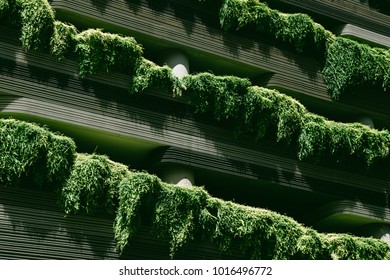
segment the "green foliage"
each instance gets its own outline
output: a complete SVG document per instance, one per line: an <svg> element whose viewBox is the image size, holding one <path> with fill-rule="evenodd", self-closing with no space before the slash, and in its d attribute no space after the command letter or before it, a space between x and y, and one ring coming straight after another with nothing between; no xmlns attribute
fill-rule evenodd
<svg viewBox="0 0 390 280"><path fill-rule="evenodd" d="M142 61L135 71L135 75L131 76L130 82L130 86L129 90L131 94L138 93L142 92L150 88L163 90L168 92L172 92L176 96L180 96L183 90L183 86L179 78L176 77L168 66L159 66L152 62L143 58Z"/></svg>
<svg viewBox="0 0 390 280"><path fill-rule="evenodd" d="M78 154L74 166L70 175L67 179L60 193L61 197L61 205L66 214L71 214L82 213L93 214L96 210L103 209L112 214L118 205L117 200L118 186L128 172L127 167L123 165L110 161L106 156L96 155Z"/></svg>
<svg viewBox="0 0 390 280"><path fill-rule="evenodd" d="M0 151L3 157L0 162L1 184L15 185L23 174L28 174L33 177L52 178L66 178L65 183L60 185L61 202L66 214L77 213L92 213L99 209L104 209L116 213L114 231L119 251L123 250L141 223L152 223L155 235L170 240L171 256L193 239L200 238L216 242L221 252L229 253L238 243L246 256L255 259L388 259L390 255L390 246L385 242L369 238L354 237L346 234L320 234L314 230L307 228L288 217L267 210L245 206L211 197L203 188L193 187L186 188L161 182L157 177L143 172L131 172L126 166L109 160L106 156L96 155L78 154L74 166L75 144L68 138L52 134L47 130L36 125L14 120L0 120Z"/></svg>
<svg viewBox="0 0 390 280"><path fill-rule="evenodd" d="M275 132L277 141L283 140L287 144L293 144L298 143L298 149L297 154L299 159L312 158L319 160L325 157L330 157L337 161L341 161L352 156L369 165L378 160L389 157L390 135L387 130L379 131L357 123L342 123L330 121L323 117L308 112L304 106L294 99L277 91L250 85L249 80L230 76L217 76L207 73L186 76L182 79L186 89L184 93L193 107L196 113L211 113L216 120L232 119L237 132L244 132L253 134L258 139L263 137L269 131Z"/></svg>
<svg viewBox="0 0 390 280"><path fill-rule="evenodd" d="M131 37L125 37L114 34L105 33L100 30L89 29L80 33L75 36L76 42L76 49L75 49L79 59L79 73L81 77L85 77L86 75L99 73L102 72L111 72L118 71L131 74L134 74L141 61L143 51L141 46Z"/></svg>
<svg viewBox="0 0 390 280"><path fill-rule="evenodd" d="M296 250L296 245L300 235L303 233L303 227L293 220L282 216L274 212L262 209L253 208L233 203L209 198L208 210L210 214L215 212L211 239L217 243L222 252L229 252L234 244L239 244L244 252L253 259L291 259Z"/></svg>
<svg viewBox="0 0 390 280"><path fill-rule="evenodd" d="M15 0L16 9L20 11L21 36L21 40L23 48L27 50L40 50L47 49L49 46L50 39L53 33L54 23L54 13L49 3L45 0Z"/></svg>
<svg viewBox="0 0 390 280"><path fill-rule="evenodd" d="M56 185L61 186L66 179L68 178L74 163L76 155L76 146L74 142L71 138L65 136L49 133L48 136L48 142L47 142L44 160L45 164L45 175L44 180L51 182Z"/></svg>
<svg viewBox="0 0 390 280"><path fill-rule="evenodd" d="M222 28L226 30L238 30L247 27L253 27L261 33L266 34L276 39L290 44L295 47L296 51L301 52L306 50L312 52L314 47L319 53L325 57L325 65L323 71L324 78L332 98L337 99L350 87L356 87L360 85L369 85L380 86L386 91L390 84L390 51L378 48L372 48L364 44L333 35L330 31L325 30L323 26L314 22L307 14L285 14L273 9L269 8L266 3L259 2L259 0L225 0L222 5L220 11L220 19Z"/></svg>
<svg viewBox="0 0 390 280"><path fill-rule="evenodd" d="M0 0L0 19L3 18L4 15L7 14L9 7L9 5L8 0Z"/></svg>
<svg viewBox="0 0 390 280"><path fill-rule="evenodd" d="M299 159L310 157L320 159L328 154L339 161L352 155L363 160L369 165L378 159L388 157L389 140L388 133L371 130L355 124L342 124L328 121L323 118L308 113L304 107L293 99L276 91L252 86L249 80L231 76L217 76L207 73L187 76L179 80L166 65L162 67L142 58L142 49L133 38L105 33L99 30L88 30L78 34L74 27L54 20L54 16L47 2L43 0L33 2L16 0L12 5L13 9L20 10L22 29L29 21L27 16L32 8L37 16L25 33L26 48L37 48L43 41L37 40L50 30L36 28L39 19L53 23L44 25L52 28L50 38L51 52L60 58L75 49L79 59L79 72L81 76L101 72L123 71L132 74L130 84L130 93L141 92L150 87L172 92L179 97L183 91L188 98L196 113L211 113L216 120L232 120L237 131L252 133L259 139L269 132L276 132L277 141L282 140L287 143L299 143L298 154ZM348 84L365 83L374 80L385 87L389 82L389 51L371 48L346 39L338 38L329 46L327 62L323 76L336 86L333 92L342 91ZM313 23L307 16L300 14L286 15L271 9L256 0L241 1L226 0L221 10L227 25L232 24L241 27L253 23L267 31L274 30L275 36L294 43L301 48L308 37L313 37L315 42L332 42L331 37L320 25ZM360 58L367 62L355 68ZM304 26L308 33L298 32Z"/></svg>
<svg viewBox="0 0 390 280"><path fill-rule="evenodd" d="M189 96L191 101L191 105L194 106L196 112L200 113L211 112L213 113L215 119L219 120L224 119L230 119L239 115L240 105L242 102L242 96L246 94L251 83L248 79L244 79L232 76L218 76L208 73L204 73L196 75L190 75L183 77L183 82L186 88L185 92L186 96Z"/></svg>
<svg viewBox="0 0 390 280"><path fill-rule="evenodd" d="M56 135L36 125L11 119L0 119L0 152L2 156L0 163L0 182L6 185L18 185L23 176L28 176L39 185L51 183L59 183L69 175L74 160L75 152L75 143L69 138Z"/></svg>
<svg viewBox="0 0 390 280"><path fill-rule="evenodd" d="M127 244L129 239L131 238L141 222L141 214L146 211L155 204L156 198L155 194L159 189L161 182L156 176L152 176L146 173L140 173L134 173L130 174L123 180L119 186L119 207L118 207L114 225L115 237L119 251L121 252Z"/></svg>
<svg viewBox="0 0 390 280"><path fill-rule="evenodd" d="M59 59L62 59L70 52L75 49L75 38L77 34L77 30L74 26L63 23L59 21L54 21L54 29L53 34L50 41L50 52L54 55Z"/></svg>
<svg viewBox="0 0 390 280"><path fill-rule="evenodd" d="M297 251L295 255L294 254L294 259L309 260L320 260L331 259L331 253L328 246L327 241L327 235L319 233L311 228L305 228L302 235L299 238L297 244Z"/></svg>
<svg viewBox="0 0 390 280"><path fill-rule="evenodd" d="M106 33L96 30L88 30L78 34L74 27L54 20L54 13L47 0L0 0L0 16L7 13L10 20L13 24L21 27L22 34L21 39L23 47L27 49L40 50L50 48L50 51L60 59L70 52L76 51L79 59L79 73L81 77L94 73L118 71L132 74L130 92L133 93L142 91L148 88L156 88L170 91L179 96L183 89L183 85L166 66L160 67L142 58L142 49L133 38ZM326 62L323 70L324 78L332 98L337 99L349 88L361 85L370 85L381 86L385 91L390 83L390 51L371 47L343 38L336 38L331 32L326 30L319 24L314 22L307 14L286 14L270 8L258 0L225 0L216 2L220 7L220 19L223 29L240 29L251 26L261 32L283 42L289 43L299 52L307 50L311 52L315 49L326 57Z"/></svg>
<svg viewBox="0 0 390 280"><path fill-rule="evenodd" d="M125 247L144 217L152 222L156 235L170 240L171 256L191 240L200 236L217 243L222 253L230 252L234 244L240 244L243 251L252 258L283 259L383 259L390 258L390 247L382 241L345 235L325 235L306 228L289 218L270 211L240 205L213 198L202 188L184 188L162 183L157 177L144 173L130 172L125 166L111 161L106 156L78 154L75 163L75 143L67 137L56 135L35 125L13 120L0 120L0 151L2 155L0 163L1 183L8 185L18 185L24 176L31 178L39 185L50 183L61 186L61 204L66 214L77 213L92 213L101 208L116 213L114 226L115 236L120 252ZM369 164L378 159L389 157L390 138L388 131L378 131L359 124L344 124L334 122L310 113L297 101L276 91L252 86L249 80L230 76L219 77L208 73L188 76L179 81L167 66L160 67L142 58L142 49L133 38L105 33L99 30L88 30L78 34L74 27L54 20L54 13L46 0L0 0L0 16L8 12L13 16L12 22L21 26L22 32L21 40L24 48L36 50L49 48L59 59L75 49L79 59L80 76L102 72L122 71L134 75L131 79L131 92L139 92L149 88L157 88L172 92L177 96L183 91L197 113L211 113L216 120L231 119L240 130L262 137L269 131L276 131L276 139L292 143L298 142L298 158L333 156L337 160L352 156L362 159ZM225 0L221 10L221 23L225 29L239 29L249 25L278 39L293 45L297 51L303 51L313 45L320 51L327 48L327 60L324 70L324 76L336 98L349 86L371 83L386 88L389 83L389 51L369 47L346 39L338 38L303 14L283 14L256 0Z"/></svg>
<svg viewBox="0 0 390 280"><path fill-rule="evenodd" d="M362 44L346 38L338 37L329 47L327 51L326 62L323 71L323 76L333 99L339 99L342 94L351 86L368 85L381 86L385 91L390 85L390 50L369 47L368 45Z"/></svg>
<svg viewBox="0 0 390 280"><path fill-rule="evenodd" d="M243 119L240 123L244 124L247 131L252 132L259 138L264 136L268 128L271 128L276 131L277 140L283 140L288 144L296 138L302 127L303 117L307 112L304 106L294 99L277 91L255 86L248 89L248 93L245 97L243 106L245 109L242 115Z"/></svg>
<svg viewBox="0 0 390 280"><path fill-rule="evenodd" d="M178 186L172 187L172 185L162 184L156 199L155 212L155 216L153 217L154 227L158 237L168 238L170 241L170 254L172 258L176 251L192 239L201 229L199 222L200 213L205 206L208 195L204 189L199 187L182 187Z"/></svg>
<svg viewBox="0 0 390 280"><path fill-rule="evenodd" d="M346 234L329 234L326 239L326 243L330 250L332 259L351 260L355 260L368 259L373 260L386 259L389 255L389 245L377 239L371 238L354 237Z"/></svg>
<svg viewBox="0 0 390 280"><path fill-rule="evenodd" d="M333 35L327 31L320 25L316 23L306 14L285 14L273 9L269 8L267 4L256 0L225 0L222 5L220 11L220 20L222 28L226 30L238 30L249 26L253 26L257 30L262 33L267 34L276 39L290 44L295 47L296 51L301 52L305 50L312 51L311 47L313 46L318 50L320 54L324 53L328 40L332 39Z"/></svg>
<svg viewBox="0 0 390 280"><path fill-rule="evenodd" d="M313 114L307 114L304 118L304 122L301 133L298 140L299 144L298 156L300 159L308 157L319 159L324 156L334 156L339 160L348 157L354 156L363 160L369 165L375 161L389 156L390 138L389 132L385 130L379 131L358 123L348 124L334 122Z"/></svg>

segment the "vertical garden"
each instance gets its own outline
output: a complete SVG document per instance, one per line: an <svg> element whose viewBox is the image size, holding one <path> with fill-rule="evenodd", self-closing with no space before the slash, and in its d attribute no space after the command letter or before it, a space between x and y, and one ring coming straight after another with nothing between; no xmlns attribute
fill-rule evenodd
<svg viewBox="0 0 390 280"><path fill-rule="evenodd" d="M203 187L182 187L165 183L154 175L133 170L123 164L112 161L105 155L77 153L75 142L68 137L56 134L35 124L11 119L0 119L0 178L2 186L11 188L31 181L35 187L49 186L58 193L58 202L65 215L94 215L99 208L115 216L113 227L118 251L122 253L142 223L152 224L152 231L156 238L169 239L171 257L192 240L206 240L216 244L220 252L228 254L237 243L248 258L257 259L390 259L390 246L383 241L344 234L324 234L303 225L290 218L268 210L246 206L212 197ZM145 58L143 47L132 37L108 33L98 29L79 30L73 25L56 20L55 13L47 0L0 0L0 15L1 23L19 30L21 44L25 51L37 51L49 53L60 60L66 57L77 61L79 77L83 78L99 73L121 72L129 76L129 99L150 89L158 89L172 94L175 98L186 100L195 115L209 114L217 121L230 121L238 133L248 134L259 140L268 135L275 141L291 146L299 160L311 159L320 162L325 158L338 162L353 158L370 168L374 163L389 160L390 136L388 130L376 130L361 124L336 122L309 111L299 101L279 91L258 86L248 79L231 76L220 76L209 73L190 74L179 80L167 66L161 66ZM270 8L266 3L256 0L218 0L221 28L225 30L240 30L249 27L290 45L296 52L303 53L315 50L323 61L323 75L331 97L337 100L350 87L365 84L379 86L386 92L390 82L390 50L377 48L336 36L305 14L286 14Z"/></svg>

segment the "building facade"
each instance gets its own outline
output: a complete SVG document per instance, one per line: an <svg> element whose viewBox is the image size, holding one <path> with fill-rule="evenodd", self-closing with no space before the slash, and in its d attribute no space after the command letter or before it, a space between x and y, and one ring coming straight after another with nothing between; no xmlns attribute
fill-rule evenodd
<svg viewBox="0 0 390 280"><path fill-rule="evenodd" d="M207 193L201 214L190 208L194 200L187 198L165 209L163 197L151 213L145 208L140 215L153 217L129 222L127 227L137 223L137 230L128 232L118 221L119 208L106 212L107 205L97 204L93 216L82 202L72 210L58 202L58 192L50 188L54 181L43 181L38 188L28 177L36 170L28 164L21 172L23 180L9 181L3 175L0 202L0 258L100 259L105 258L152 259L177 258L181 259L262 258L385 258L390 256L386 243L390 241L390 192L389 169L390 127L388 90L390 85L390 1L260 0L173 0L167 1L131 0L25 0L0 0L0 115L3 120L10 118L39 124L75 140L78 154L66 178L56 186L64 184L62 198L70 193L74 169L86 161L80 153L108 155L107 169L119 162L131 170L143 170L180 189L194 190L193 186L202 186ZM233 228L225 240L223 223L217 225L210 240L200 237L203 232L194 226L203 223L205 209L213 218L229 220L222 212L223 207L237 208L244 216L245 233L234 233L241 223L234 219L229 223ZM276 218L289 217L301 224L295 226L297 252L288 254L278 252L287 238ZM264 233L255 225L250 231L249 221L270 209L269 228L276 228L270 240L264 237L244 245L245 237ZM160 236L153 228L159 212L170 209L186 217ZM336 253L339 247L349 248L347 244L378 247L384 255L346 254ZM308 253L300 247L311 231L322 234L319 253ZM174 242L176 234L189 234L188 240ZM117 205L125 194L118 190ZM224 202L210 202L212 198L221 198ZM4 153L10 152L7 145L3 144ZM81 198L84 189L76 192ZM214 209L212 203L222 204Z"/></svg>

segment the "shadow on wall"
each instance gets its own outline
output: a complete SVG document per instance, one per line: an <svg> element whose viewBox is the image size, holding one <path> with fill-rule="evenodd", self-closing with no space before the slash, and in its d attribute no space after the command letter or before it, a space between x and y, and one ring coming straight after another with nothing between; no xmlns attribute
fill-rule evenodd
<svg viewBox="0 0 390 280"><path fill-rule="evenodd" d="M114 217L90 216L81 216L81 215L65 217L56 204L56 194L52 192L44 192L39 190L27 188L9 188L1 187L0 206L0 259L169 259L169 241L156 238L150 225L144 225L138 230L121 255L116 252L116 245L112 226ZM234 247L230 253L222 255L215 244L203 241L198 238L182 248L175 254L175 259L246 259L239 249L239 243Z"/></svg>
<svg viewBox="0 0 390 280"><path fill-rule="evenodd" d="M113 218L104 218L81 216L64 217L64 213L59 208L56 204L57 198L55 192L44 192L39 190L27 188L16 188L14 189L1 187L0 208L0 258L9 259L115 259L120 257L115 251L115 247L114 236L112 228Z"/></svg>

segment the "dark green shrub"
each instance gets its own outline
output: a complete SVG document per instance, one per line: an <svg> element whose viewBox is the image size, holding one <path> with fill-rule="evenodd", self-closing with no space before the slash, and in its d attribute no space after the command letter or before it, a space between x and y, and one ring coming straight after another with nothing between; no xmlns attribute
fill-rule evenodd
<svg viewBox="0 0 390 280"><path fill-rule="evenodd" d="M39 185L54 183L62 184L63 180L68 176L73 165L75 154L75 143L69 138L51 133L47 130L36 125L11 119L0 119L0 152L2 156L0 163L0 179L3 184L8 185L18 185L23 176L29 176Z"/></svg>
<svg viewBox="0 0 390 280"><path fill-rule="evenodd" d="M325 156L334 156L337 161L353 156L358 158L370 165L377 160L389 157L390 139L390 134L387 130L379 131L358 123L347 124L334 122L313 114L306 114L304 119L301 133L298 140L299 144L298 156L300 159L307 158L312 158L319 159Z"/></svg>
<svg viewBox="0 0 390 280"><path fill-rule="evenodd" d="M221 252L228 253L231 251L235 244L239 244L244 253L252 259L290 259L296 251L296 245L299 237L303 231L303 227L291 219L282 216L274 212L256 208L249 207L216 199L209 198L208 203L208 208L209 214L215 218L213 219L208 218L212 227L210 239L218 244Z"/></svg>
<svg viewBox="0 0 390 280"><path fill-rule="evenodd" d="M49 3L45 0L14 0L16 10L20 12L21 36L21 40L23 48L27 50L40 50L47 49L49 46L50 39L53 33L54 23L54 13Z"/></svg>
<svg viewBox="0 0 390 280"><path fill-rule="evenodd" d="M75 38L77 34L77 30L74 26L63 23L59 21L54 21L54 29L53 34L50 41L50 52L54 55L59 59L64 58L68 53L72 53L74 51L76 42L75 43Z"/></svg>
<svg viewBox="0 0 390 280"><path fill-rule="evenodd" d="M173 74L172 69L167 66L159 66L152 62L146 59L142 59L142 63L137 68L134 75L130 78L130 86L129 90L131 94L140 93L150 88L162 90L174 94L174 96L180 96L183 90L183 86L179 78L178 78Z"/></svg>
<svg viewBox="0 0 390 280"><path fill-rule="evenodd" d="M197 187L184 187L162 184L157 195L155 209L155 213L153 219L155 233L158 237L167 238L170 240L170 253L172 258L176 251L182 247L195 237L202 229L199 223L199 219L201 211L205 207L208 196L207 192L203 188Z"/></svg>
<svg viewBox="0 0 390 280"><path fill-rule="evenodd" d="M203 74L191 75L183 77L183 81L185 88L185 95L189 97L191 105L195 108L195 112L199 113L212 112L216 120L231 119L239 115L243 96L247 94L248 88L252 83L247 79L244 79L232 76L218 76L208 73L201 73Z"/></svg>
<svg viewBox="0 0 390 280"><path fill-rule="evenodd" d="M106 156L96 155L78 154L74 166L70 175L67 179L60 193L61 199L61 205L66 214L71 214L82 213L93 214L99 209L104 210L109 213L113 213L118 205L118 187L123 178L127 175L128 171L126 166L110 161Z"/></svg>
<svg viewBox="0 0 390 280"><path fill-rule="evenodd" d="M389 245L382 241L377 239L371 238L354 237L350 235L344 234L328 234L325 241L328 247L331 254L332 259L351 260L376 260L385 259L388 257L389 249Z"/></svg>
<svg viewBox="0 0 390 280"><path fill-rule="evenodd" d="M313 45L321 55L323 54L329 41L334 35L327 31L320 25L316 23L306 14L285 14L273 9L269 8L267 4L256 0L224 0L220 10L220 20L222 28L226 30L238 30L247 27L252 26L260 32L268 35L276 39L291 44L299 53L305 50L312 51Z"/></svg>
<svg viewBox="0 0 390 280"><path fill-rule="evenodd" d="M296 253L293 257L293 259L310 260L322 260L331 259L331 254L328 246L326 241L327 235L319 233L311 228L305 228L303 235L300 236L297 243L297 249Z"/></svg>
<svg viewBox="0 0 390 280"><path fill-rule="evenodd" d="M117 249L121 252L128 243L129 240L134 234L141 222L142 212L149 211L155 207L156 199L156 192L158 192L161 186L161 181L155 176L150 175L146 173L137 172L127 175L118 187L119 195L119 206L117 210L114 226L115 238L117 242Z"/></svg>
<svg viewBox="0 0 390 280"><path fill-rule="evenodd" d="M76 51L79 61L79 76L84 77L87 75L99 73L103 72L110 73L117 71L130 74L134 74L142 59L142 47L131 37L125 37L114 34L105 33L100 30L89 29L76 35Z"/></svg>
<svg viewBox="0 0 390 280"><path fill-rule="evenodd" d="M379 86L386 90L390 85L390 51L382 49L369 47L369 46L346 38L338 37L328 48L326 56L326 62L323 71L324 78L332 98L337 99L349 88L363 85Z"/></svg>
<svg viewBox="0 0 390 280"><path fill-rule="evenodd" d="M9 9L9 5L8 0L0 0L0 19L3 18L4 15L6 15Z"/></svg>
<svg viewBox="0 0 390 280"><path fill-rule="evenodd" d="M243 112L245 126L254 132L257 137L261 137L266 133L267 128L271 127L276 131L277 141L282 140L288 143L295 140L301 129L303 120L302 119L307 112L304 106L302 105L296 100L286 95L279 93L278 91L254 86L250 88L248 94L244 100L244 114Z"/></svg>

